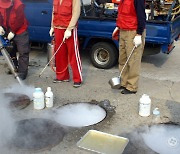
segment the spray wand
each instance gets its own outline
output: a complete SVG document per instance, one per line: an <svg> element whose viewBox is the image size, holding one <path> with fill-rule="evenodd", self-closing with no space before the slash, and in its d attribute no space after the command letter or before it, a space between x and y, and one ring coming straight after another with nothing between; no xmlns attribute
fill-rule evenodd
<svg viewBox="0 0 180 154"><path fill-rule="evenodd" d="M23 83L20 79L17 73L16 74L14 63L12 61L10 56L5 47L9 45L9 40L5 39L1 36L0 37L0 50L8 65L10 70L11 70L12 73L18 81L20 85L23 85Z"/></svg>
<svg viewBox="0 0 180 154"><path fill-rule="evenodd" d="M64 37L61 43L57 49L54 53L49 61L45 66L41 72L40 72L39 76L40 78L42 74L50 63L53 59L61 47L65 40L65 39Z"/></svg>

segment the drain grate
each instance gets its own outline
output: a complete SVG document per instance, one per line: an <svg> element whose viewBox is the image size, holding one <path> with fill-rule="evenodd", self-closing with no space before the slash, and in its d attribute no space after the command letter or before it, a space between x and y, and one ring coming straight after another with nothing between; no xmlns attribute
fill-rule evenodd
<svg viewBox="0 0 180 154"><path fill-rule="evenodd" d="M17 147L21 149L34 150L39 150L43 149L50 148L60 143L63 139L65 133L62 127L60 127L56 122L46 119L34 118L32 119L28 119L22 120L17 123L16 132L13 138L12 143L15 147Z"/></svg>

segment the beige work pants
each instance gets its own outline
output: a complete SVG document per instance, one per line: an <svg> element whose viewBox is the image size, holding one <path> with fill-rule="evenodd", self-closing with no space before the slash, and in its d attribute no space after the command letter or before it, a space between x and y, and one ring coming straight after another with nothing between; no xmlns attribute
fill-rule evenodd
<svg viewBox="0 0 180 154"><path fill-rule="evenodd" d="M135 49L128 62L121 75L121 86L122 86L131 91L137 91L138 87L139 76L140 72L141 64L141 60L144 49L145 41L145 30L144 33L142 35L142 44L136 48ZM128 30L120 30L119 49L119 67L120 71L121 71L124 65L134 46L133 40L136 34L136 30L126 31Z"/></svg>

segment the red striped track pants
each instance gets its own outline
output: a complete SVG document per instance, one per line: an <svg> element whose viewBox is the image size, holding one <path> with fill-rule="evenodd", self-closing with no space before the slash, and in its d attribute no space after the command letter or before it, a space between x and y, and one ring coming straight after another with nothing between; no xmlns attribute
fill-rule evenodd
<svg viewBox="0 0 180 154"><path fill-rule="evenodd" d="M56 68L56 79L61 80L65 80L70 78L68 67L68 65L69 63L72 69L73 81L76 82L82 82L82 70L81 61L79 53L79 46L77 32L77 28L75 28L72 30L72 34L70 38L66 39L59 50L55 56ZM59 46L62 42L64 35L65 29L59 29L55 28L55 53Z"/></svg>

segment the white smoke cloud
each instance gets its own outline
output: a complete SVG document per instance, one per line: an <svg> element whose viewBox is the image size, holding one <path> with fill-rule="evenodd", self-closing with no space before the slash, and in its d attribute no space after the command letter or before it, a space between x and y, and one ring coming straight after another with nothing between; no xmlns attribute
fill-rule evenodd
<svg viewBox="0 0 180 154"><path fill-rule="evenodd" d="M105 118L106 114L106 112L102 108L97 105L94 105L86 103L77 103L73 104L69 104L62 107L57 110L55 115L54 118L55 121L65 126L80 127L92 125L99 122Z"/></svg>
<svg viewBox="0 0 180 154"><path fill-rule="evenodd" d="M32 86L22 85L22 86L18 84L14 84L13 86L9 88L4 90L5 94L6 92L9 93L17 93L27 95L32 101L33 97L33 93L35 89L36 88Z"/></svg>
<svg viewBox="0 0 180 154"><path fill-rule="evenodd" d="M11 139L15 132L16 128L15 121L13 117L12 116L11 109L10 111L9 105L10 101L6 98L4 96L1 92L0 95L0 99L1 97L0 104L0 148L7 144Z"/></svg>
<svg viewBox="0 0 180 154"><path fill-rule="evenodd" d="M178 125L177 127L172 125L156 125L151 127L143 133L141 134L143 139L147 146L156 152L162 154L180 154L180 128Z"/></svg>

